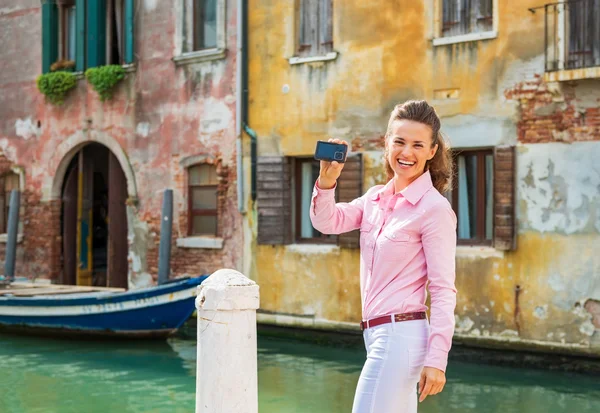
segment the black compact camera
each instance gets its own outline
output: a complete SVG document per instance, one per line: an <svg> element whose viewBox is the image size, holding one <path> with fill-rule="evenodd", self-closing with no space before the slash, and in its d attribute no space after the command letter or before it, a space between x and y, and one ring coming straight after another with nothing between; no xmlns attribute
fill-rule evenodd
<svg viewBox="0 0 600 413"><path fill-rule="evenodd" d="M331 162L336 161L340 163L344 163L346 159L347 151L348 147L344 144L339 144L330 142L322 141L318 141L315 152L314 157L317 160L321 160Z"/></svg>

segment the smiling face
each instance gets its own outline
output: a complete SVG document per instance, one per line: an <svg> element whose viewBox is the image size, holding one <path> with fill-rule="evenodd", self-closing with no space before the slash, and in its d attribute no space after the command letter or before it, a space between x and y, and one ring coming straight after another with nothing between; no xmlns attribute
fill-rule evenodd
<svg viewBox="0 0 600 413"><path fill-rule="evenodd" d="M401 120L396 120L392 123L390 133L387 139L386 145L387 153L387 160L394 173L394 178L396 182L396 189L401 190L425 172L426 161L433 159L439 145L432 145L432 128L422 123L403 119Z"/></svg>

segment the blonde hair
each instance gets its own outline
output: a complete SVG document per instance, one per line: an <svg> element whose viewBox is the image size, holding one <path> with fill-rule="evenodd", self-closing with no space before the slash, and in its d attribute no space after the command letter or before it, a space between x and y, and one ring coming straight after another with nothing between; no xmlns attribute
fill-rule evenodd
<svg viewBox="0 0 600 413"><path fill-rule="evenodd" d="M386 143L391 133L393 122L399 120L408 120L421 123L430 127L432 131L432 147L438 144L438 148L433 158L427 161L425 166L425 170L430 172L433 185L441 194L450 189L452 184L453 162L449 144L444 139L440 132L441 124L440 120L433 107L423 100L411 100L402 104L396 105L391 113L385 137ZM384 162L388 180L393 178L394 172L388 160L386 145Z"/></svg>

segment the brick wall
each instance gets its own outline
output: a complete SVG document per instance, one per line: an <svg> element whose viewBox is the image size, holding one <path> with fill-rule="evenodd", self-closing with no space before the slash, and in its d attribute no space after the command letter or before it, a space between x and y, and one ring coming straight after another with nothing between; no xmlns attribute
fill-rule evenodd
<svg viewBox="0 0 600 413"><path fill-rule="evenodd" d="M568 142L600 140L600 110L597 104L590 107L590 98L586 95L584 103L582 97L578 96L585 88L585 84L580 84L577 88L573 85L564 83L554 84L545 83L542 77L538 75L535 80L520 83L505 92L506 98L518 101L520 110L520 118L517 124L519 142L527 143ZM596 101L600 99L600 92Z"/></svg>

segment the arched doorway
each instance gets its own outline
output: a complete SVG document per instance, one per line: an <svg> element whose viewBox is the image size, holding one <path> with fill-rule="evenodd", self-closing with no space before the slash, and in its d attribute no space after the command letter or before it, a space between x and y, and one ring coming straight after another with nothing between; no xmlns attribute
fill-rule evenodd
<svg viewBox="0 0 600 413"><path fill-rule="evenodd" d="M61 223L63 268L61 283L66 284L90 286L103 286L127 288L127 254L128 250L127 237L126 203L127 195L127 180L117 158L106 146L95 142L87 144L77 151L66 168L61 193L62 204Z"/></svg>

